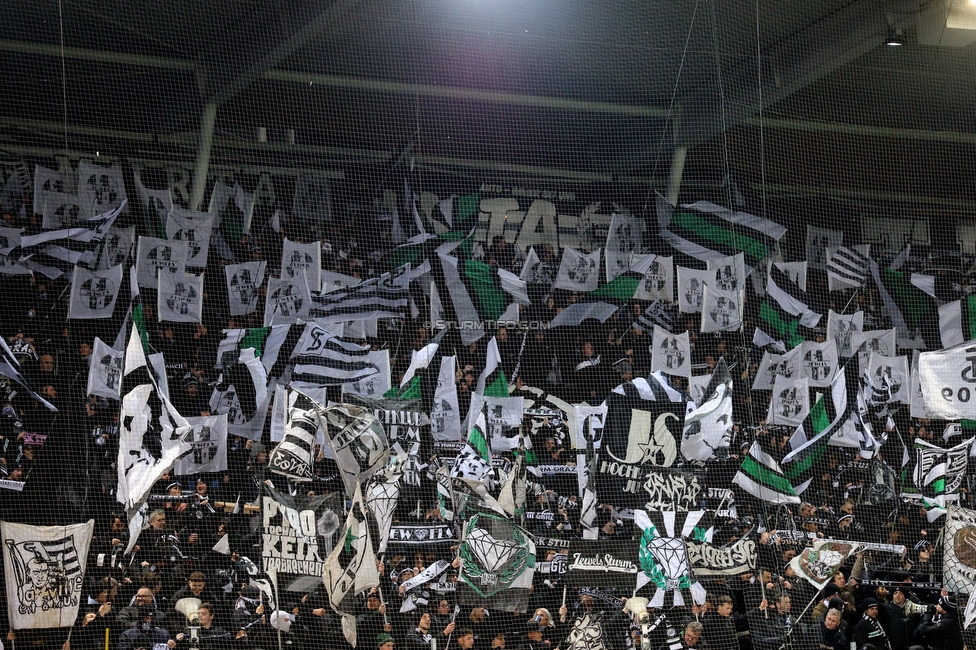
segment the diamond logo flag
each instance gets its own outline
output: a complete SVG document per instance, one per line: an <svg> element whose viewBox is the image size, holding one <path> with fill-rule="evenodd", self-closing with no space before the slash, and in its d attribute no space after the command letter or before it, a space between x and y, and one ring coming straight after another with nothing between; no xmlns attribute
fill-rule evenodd
<svg viewBox="0 0 976 650"><path fill-rule="evenodd" d="M471 516L465 524L462 544L460 548L461 566L459 573L458 599L462 605L475 605L512 612L524 612L527 606L536 564L535 546L531 535L521 528L505 518L491 513L478 513Z"/></svg>
<svg viewBox="0 0 976 650"><path fill-rule="evenodd" d="M683 538L691 537L699 523L705 515L705 511L691 511L687 512L634 510L634 525L642 531L638 556L641 572L637 574L636 589L639 593L644 588L650 595L648 606L655 608L689 606L693 603L701 605L705 602L706 590L692 575Z"/></svg>
<svg viewBox="0 0 976 650"><path fill-rule="evenodd" d="M192 212L174 209L170 214L166 224L166 230L167 238L171 241L186 241L187 248L186 266L194 268L205 268L207 263L209 247L213 222L213 216L207 213Z"/></svg>
<svg viewBox="0 0 976 650"><path fill-rule="evenodd" d="M944 532L944 572L945 588L951 592L962 593L969 593L971 600L976 592L976 510L964 508L949 503Z"/></svg>
<svg viewBox="0 0 976 650"><path fill-rule="evenodd" d="M318 289L321 285L321 245L317 242L306 244L291 241L286 238L283 243L282 250L281 277L294 279L304 274L309 287Z"/></svg>
<svg viewBox="0 0 976 650"><path fill-rule="evenodd" d="M304 275L293 278L269 278L267 290L264 321L265 327L275 324L297 323L298 319L307 317L311 304L311 297L308 284Z"/></svg>
<svg viewBox="0 0 976 650"><path fill-rule="evenodd" d="M96 337L90 359L87 391L87 395L95 395L117 400L120 399L120 392L123 364L123 351L113 349Z"/></svg>
<svg viewBox="0 0 976 650"><path fill-rule="evenodd" d="M187 256L188 246L187 241L169 241L153 237L139 236L137 252L137 283L140 288L157 288L157 274L163 272L179 276L183 275L185 271L185 261Z"/></svg>
<svg viewBox="0 0 976 650"><path fill-rule="evenodd" d="M91 271L80 266L75 266L73 275L69 305L68 317L74 319L97 319L110 318L113 314L118 294L122 284L123 266L117 266L104 271Z"/></svg>
<svg viewBox="0 0 976 650"><path fill-rule="evenodd" d="M683 313L695 313L703 310L705 284L714 283L714 272L691 269L678 266L677 271L678 297L679 311Z"/></svg>
<svg viewBox="0 0 976 650"><path fill-rule="evenodd" d="M160 273L158 277L157 312L159 321L197 323L201 322L204 278L202 274L198 276L190 275L176 275L168 273Z"/></svg>
<svg viewBox="0 0 976 650"><path fill-rule="evenodd" d="M260 288L264 281L267 262L262 260L224 266L230 312L231 316L238 316L250 314L256 309L260 293Z"/></svg>

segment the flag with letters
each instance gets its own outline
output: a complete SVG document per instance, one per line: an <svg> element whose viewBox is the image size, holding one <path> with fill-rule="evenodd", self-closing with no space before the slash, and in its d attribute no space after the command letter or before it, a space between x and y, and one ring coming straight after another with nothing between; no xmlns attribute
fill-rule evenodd
<svg viewBox="0 0 976 650"><path fill-rule="evenodd" d="M169 273L158 274L157 309L158 321L197 323L202 321L204 275L197 276L186 274L177 275Z"/></svg>
<svg viewBox="0 0 976 650"><path fill-rule="evenodd" d="M166 226L167 239L171 241L185 241L187 245L186 266L194 268L205 268L207 264L209 248L213 223L213 216L209 213L191 212L178 209L173 209L169 215Z"/></svg>
<svg viewBox="0 0 976 650"><path fill-rule="evenodd" d="M123 366L123 351L113 349L96 336L89 362L89 370L87 388L87 395L95 395L112 399L119 400Z"/></svg>
<svg viewBox="0 0 976 650"><path fill-rule="evenodd" d="M185 273L186 259L188 252L188 243L184 241L169 241L152 237L140 236L138 241L136 266L137 270L137 281L140 288L156 289L158 284L157 273L168 273L172 275L181 276Z"/></svg>
<svg viewBox="0 0 976 650"><path fill-rule="evenodd" d="M264 282L267 262L262 260L236 264L230 264L224 267L230 313L231 316L237 316L246 315L254 312L257 306L260 294L260 289Z"/></svg>
<svg viewBox="0 0 976 650"><path fill-rule="evenodd" d="M74 269L69 304L68 317L72 319L96 319L111 318L122 285L123 269L121 265L102 271L91 271L78 265Z"/></svg>

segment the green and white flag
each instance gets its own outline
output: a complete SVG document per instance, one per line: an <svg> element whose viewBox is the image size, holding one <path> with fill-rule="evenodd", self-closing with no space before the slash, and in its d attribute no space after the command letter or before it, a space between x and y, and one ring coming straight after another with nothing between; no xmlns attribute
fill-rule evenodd
<svg viewBox="0 0 976 650"><path fill-rule="evenodd" d="M732 481L757 498L777 505L790 503L799 504L801 500L797 495L793 487L774 458L762 450L757 441L752 445L739 470Z"/></svg>
<svg viewBox="0 0 976 650"><path fill-rule="evenodd" d="M809 297L785 273L774 266L770 266L765 296L760 305L760 324L765 331L774 333L777 338L782 338L790 348L796 347L804 340L812 337L811 329L818 325L821 315L813 311L809 305Z"/></svg>
<svg viewBox="0 0 976 650"><path fill-rule="evenodd" d="M941 508L945 508L948 501L958 500L957 492L966 474L970 449L974 440L972 438L949 449L944 449L916 437L915 446L916 465L913 474L914 485L920 492L922 497L936 504Z"/></svg>
<svg viewBox="0 0 976 650"><path fill-rule="evenodd" d="M461 561L458 579L458 601L464 605L473 605L511 612L524 612L527 607L536 565L535 547L531 534L503 517L490 513L476 513L465 522L459 554Z"/></svg>
<svg viewBox="0 0 976 650"><path fill-rule="evenodd" d="M942 344L944 348L951 348L969 341L976 339L976 295L971 295L962 299L947 303L939 307L939 326Z"/></svg>

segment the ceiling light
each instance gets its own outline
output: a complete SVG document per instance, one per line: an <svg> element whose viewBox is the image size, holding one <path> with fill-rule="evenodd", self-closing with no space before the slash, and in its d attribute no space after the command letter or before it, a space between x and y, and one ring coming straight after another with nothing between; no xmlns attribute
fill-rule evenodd
<svg viewBox="0 0 976 650"><path fill-rule="evenodd" d="M888 46L901 46L905 44L903 32L900 28L889 32L889 33L884 43Z"/></svg>

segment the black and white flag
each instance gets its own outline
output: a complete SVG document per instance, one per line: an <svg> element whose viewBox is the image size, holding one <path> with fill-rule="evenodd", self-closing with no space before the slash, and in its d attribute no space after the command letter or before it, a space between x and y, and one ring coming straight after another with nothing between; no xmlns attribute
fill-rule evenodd
<svg viewBox="0 0 976 650"><path fill-rule="evenodd" d="M325 294L337 290L353 287L363 282L360 278L330 271L323 270L321 274L321 286L320 293Z"/></svg>
<svg viewBox="0 0 976 650"><path fill-rule="evenodd" d="M390 453L390 444L382 424L368 409L349 404L343 404L324 408L319 405L318 412L322 426L341 473L347 494L351 495L358 492L359 484L379 471L385 466Z"/></svg>
<svg viewBox="0 0 976 650"><path fill-rule="evenodd" d="M79 221L71 226L55 230L50 230L30 235L21 235L21 247L26 250L46 244L57 242L63 246L72 246L78 249L80 244L88 244L101 242L111 228L124 207L124 203L120 207L105 213Z"/></svg>
<svg viewBox="0 0 976 650"><path fill-rule="evenodd" d="M332 197L330 183L328 176L305 172L301 172L298 176L293 197L292 210L293 218L302 223L310 224L314 228L321 225L330 223L332 219Z"/></svg>
<svg viewBox="0 0 976 650"><path fill-rule="evenodd" d="M707 270L714 273L715 282L713 286L721 291L745 292L746 269L743 252L735 255L706 260Z"/></svg>
<svg viewBox="0 0 976 650"><path fill-rule="evenodd" d="M188 246L187 241L169 241L153 237L139 236L137 252L137 281L139 288L157 289L157 273L167 273L172 275L181 276L185 273L185 261L187 256Z"/></svg>
<svg viewBox="0 0 976 650"><path fill-rule="evenodd" d="M202 309L204 278L203 274L196 276L187 274L177 275L161 272L158 276L158 289L157 312L159 321L198 323L202 321Z"/></svg>
<svg viewBox="0 0 976 650"><path fill-rule="evenodd" d="M224 267L226 280L229 306L231 316L238 316L250 314L256 309L260 293L260 289L264 281L267 262L263 260L236 264L231 264Z"/></svg>
<svg viewBox="0 0 976 650"><path fill-rule="evenodd" d="M458 441L462 440L461 431L461 420L455 375L455 356L442 356L441 364L430 415L430 429L432 439L436 441Z"/></svg>
<svg viewBox="0 0 976 650"><path fill-rule="evenodd" d="M801 262L771 262L772 265L787 276L790 281L797 285L804 293L807 289L807 276L808 264L805 260Z"/></svg>
<svg viewBox="0 0 976 650"><path fill-rule="evenodd" d="M724 359L720 358L713 373L703 377L706 381L706 385L700 389L701 396L695 396L696 389L692 389L693 402L689 403L685 418L680 448L685 460L705 462L713 458L717 449L726 449L730 446L733 434L732 407L732 379ZM702 377L692 377L689 381L689 387L693 381Z"/></svg>
<svg viewBox="0 0 976 650"><path fill-rule="evenodd" d="M341 340L328 330L314 323L307 323L290 357L290 363L294 364L293 381L306 381L324 385L333 385L364 380L378 373L377 367L370 362L369 356L370 348Z"/></svg>
<svg viewBox="0 0 976 650"><path fill-rule="evenodd" d="M863 377L865 381L865 398L870 406L889 405L896 403L911 404L911 374L907 356L885 356L873 351L868 356L868 362L863 368Z"/></svg>
<svg viewBox="0 0 976 650"><path fill-rule="evenodd" d="M802 376L805 376L813 387L829 387L839 367L839 362L837 346L834 340L828 340L821 343L813 341L805 341L800 345L801 352L800 365Z"/></svg>
<svg viewBox="0 0 976 650"><path fill-rule="evenodd" d="M127 196L121 168L117 167L108 168L95 165L82 160L78 165L78 193L84 218L99 215L122 206L127 201Z"/></svg>
<svg viewBox="0 0 976 650"><path fill-rule="evenodd" d="M825 229L807 225L806 242L806 260L810 269L826 270L828 260L827 249L838 248L843 244L843 231Z"/></svg>
<svg viewBox="0 0 976 650"><path fill-rule="evenodd" d="M208 213L191 212L173 208L166 223L166 233L169 241L186 241L187 247L186 266L194 268L205 268L207 264L208 254L213 222L213 217Z"/></svg>
<svg viewBox="0 0 976 650"><path fill-rule="evenodd" d="M688 377L692 375L691 352L691 346L688 331L678 335L672 334L655 325L653 334L651 372L662 372L666 374Z"/></svg>
<svg viewBox="0 0 976 650"><path fill-rule="evenodd" d="M703 292L703 301L701 327L701 331L705 333L720 331L738 331L742 325L739 298L742 294L737 290L723 290L706 285Z"/></svg>
<svg viewBox="0 0 976 650"><path fill-rule="evenodd" d="M858 311L853 314L844 315L836 313L831 309L828 314L827 339L835 339L841 357L851 357L857 349L853 344L857 334L863 331L863 311Z"/></svg>
<svg viewBox="0 0 976 650"><path fill-rule="evenodd" d="M104 271L92 271L80 266L75 266L73 275L69 305L68 317L72 319L97 319L110 318L113 313L118 295L122 285L123 267L117 266Z"/></svg>
<svg viewBox="0 0 976 650"><path fill-rule="evenodd" d="M809 380L805 378L795 380L777 376L774 385L768 409L767 422L772 425L798 427L802 424L810 410L809 391Z"/></svg>
<svg viewBox="0 0 976 650"><path fill-rule="evenodd" d="M884 356L894 356L896 352L896 328L886 330L874 330L863 332L855 332L852 336L852 348L858 355L859 369L863 370L868 362L869 355L874 352Z"/></svg>
<svg viewBox="0 0 976 650"><path fill-rule="evenodd" d="M342 392L360 395L366 397L379 397L383 395L392 387L390 363L390 354L388 349L368 351L367 359L368 363L374 366L379 372L361 380L342 384Z"/></svg>
<svg viewBox="0 0 976 650"><path fill-rule="evenodd" d="M642 247L642 239L643 221L625 213L614 212L611 219L606 242L606 278L608 282L620 275L629 271L632 255L639 252Z"/></svg>
<svg viewBox="0 0 976 650"><path fill-rule="evenodd" d="M87 559L94 528L94 519L84 523L55 526L34 526L4 521L0 524L0 534L3 538L3 549L8 620L12 630L73 627L85 597L84 582Z"/></svg>
<svg viewBox="0 0 976 650"><path fill-rule="evenodd" d="M382 553L386 552L392 524L395 518L395 513L399 499L401 473L392 460L384 471L373 476L367 484L365 496L365 505L373 516L376 522L379 534L377 552Z"/></svg>
<svg viewBox="0 0 976 650"><path fill-rule="evenodd" d="M288 390L285 394L285 410L284 433L282 440L270 453L268 461L269 467L272 472L283 475L294 481L311 481L314 477L314 450L316 435L319 425L315 401L298 390Z"/></svg>
<svg viewBox="0 0 976 650"><path fill-rule="evenodd" d="M225 414L202 417L190 417L186 419L192 428L185 438L191 451L176 462L174 473L180 476L226 471L228 467L227 460L227 448L228 422Z"/></svg>
<svg viewBox="0 0 976 650"><path fill-rule="evenodd" d="M534 247L530 247L522 267L519 277L528 284L538 284L546 286L551 285L553 281L552 274L547 264L542 261L534 249Z"/></svg>
<svg viewBox="0 0 976 650"><path fill-rule="evenodd" d="M310 289L318 290L321 286L321 245L316 240L309 244L304 244L292 241L285 238L282 248L281 278L296 278L304 274Z"/></svg>
<svg viewBox="0 0 976 650"><path fill-rule="evenodd" d="M151 232L156 232L166 223L174 205L171 189L155 190L146 188L141 179L140 175L137 171L134 175L134 183L139 197L146 209L147 219L147 229Z"/></svg>
<svg viewBox="0 0 976 650"><path fill-rule="evenodd" d="M683 313L690 313L701 312L704 299L704 289L706 284L714 284L714 272L697 270L678 266L677 271L678 297L679 311Z"/></svg>
<svg viewBox="0 0 976 650"><path fill-rule="evenodd" d="M211 410L215 413L227 415L228 430L231 434L257 440L261 437L273 393L267 389L267 371L260 358L256 357L254 347L240 350L236 362L225 365L210 400Z"/></svg>
<svg viewBox="0 0 976 650"><path fill-rule="evenodd" d="M95 395L112 399L119 400L123 366L123 351L113 349L96 336L89 362L89 370L87 388L87 395Z"/></svg>
<svg viewBox="0 0 976 650"><path fill-rule="evenodd" d="M832 291L847 288L859 288L863 285L870 271L870 244L850 247L841 246L835 249L828 249L827 273L828 277L828 289Z"/></svg>
<svg viewBox="0 0 976 650"><path fill-rule="evenodd" d="M649 606L658 609L671 606L690 606L691 601L700 605L705 602L706 590L694 577L690 568L684 539L689 538L705 516L705 511L678 512L654 510L634 510L634 522L641 534L638 559L642 571L637 575L636 592L643 590L651 596Z"/></svg>
<svg viewBox="0 0 976 650"><path fill-rule="evenodd" d="M555 288L575 292L590 292L595 290L599 287L601 250L598 249L588 255L581 253L570 247L564 247L562 258L553 286Z"/></svg>
<svg viewBox="0 0 976 650"><path fill-rule="evenodd" d="M304 275L293 278L269 278L266 296L264 323L265 327L275 324L297 323L298 319L308 317L311 301L311 296L308 284Z"/></svg>
<svg viewBox="0 0 976 650"><path fill-rule="evenodd" d="M632 297L636 300L648 300L653 301L660 300L670 303L674 301L674 270L673 257L667 257L651 254L633 257L630 271L642 275L637 288Z"/></svg>
<svg viewBox="0 0 976 650"><path fill-rule="evenodd" d="M33 214L43 214L46 201L51 193L64 193L76 191L77 183L77 176L72 174L73 178L69 179L67 174L36 165L33 182Z"/></svg>
<svg viewBox="0 0 976 650"><path fill-rule="evenodd" d="M781 376L788 380L794 381L799 379L801 372L801 363L802 352L801 347L797 347L784 354L776 354L768 352L764 352L752 386L752 390L772 390L777 377Z"/></svg>
<svg viewBox="0 0 976 650"><path fill-rule="evenodd" d="M381 318L401 318L409 314L410 295L408 287L411 276L410 265L408 264L378 278L369 279L352 287L335 289L329 292L312 296L308 317L322 324Z"/></svg>
<svg viewBox="0 0 976 650"><path fill-rule="evenodd" d="M103 271L115 266L123 265L131 253L135 240L135 227L119 228L111 227L103 239L99 250L97 270Z"/></svg>
<svg viewBox="0 0 976 650"><path fill-rule="evenodd" d="M42 212L42 228L49 229L59 229L70 228L84 219L79 195L73 193L49 192L46 196Z"/></svg>

